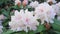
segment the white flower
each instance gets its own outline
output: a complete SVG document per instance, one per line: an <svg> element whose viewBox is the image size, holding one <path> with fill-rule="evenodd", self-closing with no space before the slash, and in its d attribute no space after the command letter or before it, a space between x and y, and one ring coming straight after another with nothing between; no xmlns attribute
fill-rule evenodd
<svg viewBox="0 0 60 34"><path fill-rule="evenodd" d="M35 17L34 17L32 12L28 12L28 10L26 10L25 13L25 19L26 21L24 22L28 23L26 25L32 30L36 30L37 29L37 25L39 25L39 24Z"/></svg>
<svg viewBox="0 0 60 34"><path fill-rule="evenodd" d="M60 16L58 16L57 19L60 20Z"/></svg>
<svg viewBox="0 0 60 34"><path fill-rule="evenodd" d="M0 34L2 34L3 31L1 27L0 30Z"/></svg>
<svg viewBox="0 0 60 34"><path fill-rule="evenodd" d="M29 6L31 6L33 8L37 7L39 5L38 1L33 1L35 2L31 2Z"/></svg>
<svg viewBox="0 0 60 34"><path fill-rule="evenodd" d="M55 5L58 5L60 8L60 2L59 2Z"/></svg>
<svg viewBox="0 0 60 34"><path fill-rule="evenodd" d="M0 16L0 20L5 19L5 17L2 13Z"/></svg>
<svg viewBox="0 0 60 34"><path fill-rule="evenodd" d="M2 34L3 30L2 31L3 26L0 26L0 34Z"/></svg>
<svg viewBox="0 0 60 34"><path fill-rule="evenodd" d="M3 30L2 31L3 26L2 25L2 21L0 19L0 34L2 34Z"/></svg>
<svg viewBox="0 0 60 34"><path fill-rule="evenodd" d="M52 7L55 11L57 15L60 15L60 7L57 5L52 5Z"/></svg>
<svg viewBox="0 0 60 34"><path fill-rule="evenodd" d="M28 30L33 30L34 32L37 28L37 27L39 24L35 17L33 16L33 12L28 12L28 10L23 11L25 10L20 10L20 11L19 13L16 9L14 16L11 16L11 22L9 22L9 27L10 25L11 30L16 31L20 31L24 30L24 31L28 32ZM24 14L24 12L25 12L25 13Z"/></svg>
<svg viewBox="0 0 60 34"><path fill-rule="evenodd" d="M44 21L47 21L49 24L49 22L53 23L52 19L54 19L54 17L56 13L55 13L53 8L46 3L42 3L37 7L35 9L35 17L41 20L41 24L44 24Z"/></svg>
<svg viewBox="0 0 60 34"><path fill-rule="evenodd" d="M59 17L60 15L60 2L56 4L56 6L55 10L58 10L56 12Z"/></svg>
<svg viewBox="0 0 60 34"><path fill-rule="evenodd" d="M15 0L15 5L18 5L16 4L21 3L21 1L19 0Z"/></svg>
<svg viewBox="0 0 60 34"><path fill-rule="evenodd" d="M51 6L54 8L54 9L57 15L60 16L60 2L54 5Z"/></svg>
<svg viewBox="0 0 60 34"><path fill-rule="evenodd" d="M28 4L28 0L24 0L25 3Z"/></svg>

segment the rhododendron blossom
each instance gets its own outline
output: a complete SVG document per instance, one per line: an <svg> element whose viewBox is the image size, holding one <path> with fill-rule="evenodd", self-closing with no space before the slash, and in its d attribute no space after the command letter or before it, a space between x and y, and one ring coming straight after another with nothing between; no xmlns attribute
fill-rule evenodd
<svg viewBox="0 0 60 34"><path fill-rule="evenodd" d="M40 3L42 4L38 5L39 6L35 8L35 14L36 18L40 19L41 20L41 24L44 24L44 21L47 21L48 23L50 23L48 22L53 23L53 20L51 20L55 18L54 17L56 13L55 13L53 8L46 3Z"/></svg>
<svg viewBox="0 0 60 34"><path fill-rule="evenodd" d="M32 30L35 31L36 30L38 25L39 25L39 23L33 15L33 12L29 12L26 8L25 12L24 10L20 10L20 11L19 13L16 9L14 16L11 16L11 22L9 22L9 27L10 25L11 30L16 31L20 31L24 30L24 31L28 32L28 30Z"/></svg>
<svg viewBox="0 0 60 34"><path fill-rule="evenodd" d="M33 1L35 2L31 2L29 6L31 6L33 8L37 7L39 5L38 1Z"/></svg>

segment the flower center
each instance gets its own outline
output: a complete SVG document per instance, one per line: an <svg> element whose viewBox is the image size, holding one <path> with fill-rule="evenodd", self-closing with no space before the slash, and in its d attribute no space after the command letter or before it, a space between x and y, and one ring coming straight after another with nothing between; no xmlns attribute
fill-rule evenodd
<svg viewBox="0 0 60 34"><path fill-rule="evenodd" d="M30 19L26 18L26 22L29 22L29 20Z"/></svg>

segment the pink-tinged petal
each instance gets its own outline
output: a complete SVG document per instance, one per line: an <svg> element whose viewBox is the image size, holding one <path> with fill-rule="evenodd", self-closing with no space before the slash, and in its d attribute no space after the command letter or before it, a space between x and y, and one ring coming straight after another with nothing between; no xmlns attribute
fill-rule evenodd
<svg viewBox="0 0 60 34"><path fill-rule="evenodd" d="M39 23L36 19L36 18L34 18L33 13L28 11L28 10L26 10L24 11L24 10L20 10L20 12L17 11L15 13L14 16L11 16L11 22L9 22L9 25L12 31L13 30L13 31L21 31L24 30L25 32L28 32L28 30L31 30L29 28L31 28L32 30L35 30L37 27L36 28L34 27L34 28L32 26L37 26L37 23ZM33 25L31 26L31 25Z"/></svg>

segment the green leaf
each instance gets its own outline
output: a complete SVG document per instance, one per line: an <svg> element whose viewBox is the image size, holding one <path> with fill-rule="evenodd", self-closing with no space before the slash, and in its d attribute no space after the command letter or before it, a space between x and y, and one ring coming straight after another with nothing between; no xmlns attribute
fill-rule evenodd
<svg viewBox="0 0 60 34"><path fill-rule="evenodd" d="M44 25L42 25L40 24L37 29L37 32L41 32L45 30L45 29Z"/></svg>
<svg viewBox="0 0 60 34"><path fill-rule="evenodd" d="M60 32L60 21L59 21L55 19L53 24L50 25L54 28L53 29Z"/></svg>
<svg viewBox="0 0 60 34"><path fill-rule="evenodd" d="M29 31L28 34L35 34L35 32L33 31Z"/></svg>
<svg viewBox="0 0 60 34"><path fill-rule="evenodd" d="M9 16L9 12L4 9L0 10L3 12L1 13L8 17Z"/></svg>
<svg viewBox="0 0 60 34"><path fill-rule="evenodd" d="M17 31L19 32L10 33L13 34L26 34L26 32L22 31Z"/></svg>
<svg viewBox="0 0 60 34"><path fill-rule="evenodd" d="M21 32L19 33L21 34L25 34L27 33L23 31Z"/></svg>
<svg viewBox="0 0 60 34"><path fill-rule="evenodd" d="M8 32L4 32L1 34L10 34L14 32L11 30L6 31Z"/></svg>
<svg viewBox="0 0 60 34"><path fill-rule="evenodd" d="M56 31L53 31L57 34L60 34L60 32Z"/></svg>
<svg viewBox="0 0 60 34"><path fill-rule="evenodd" d="M2 24L5 28L7 26L9 21L11 20L9 19L5 19Z"/></svg>

